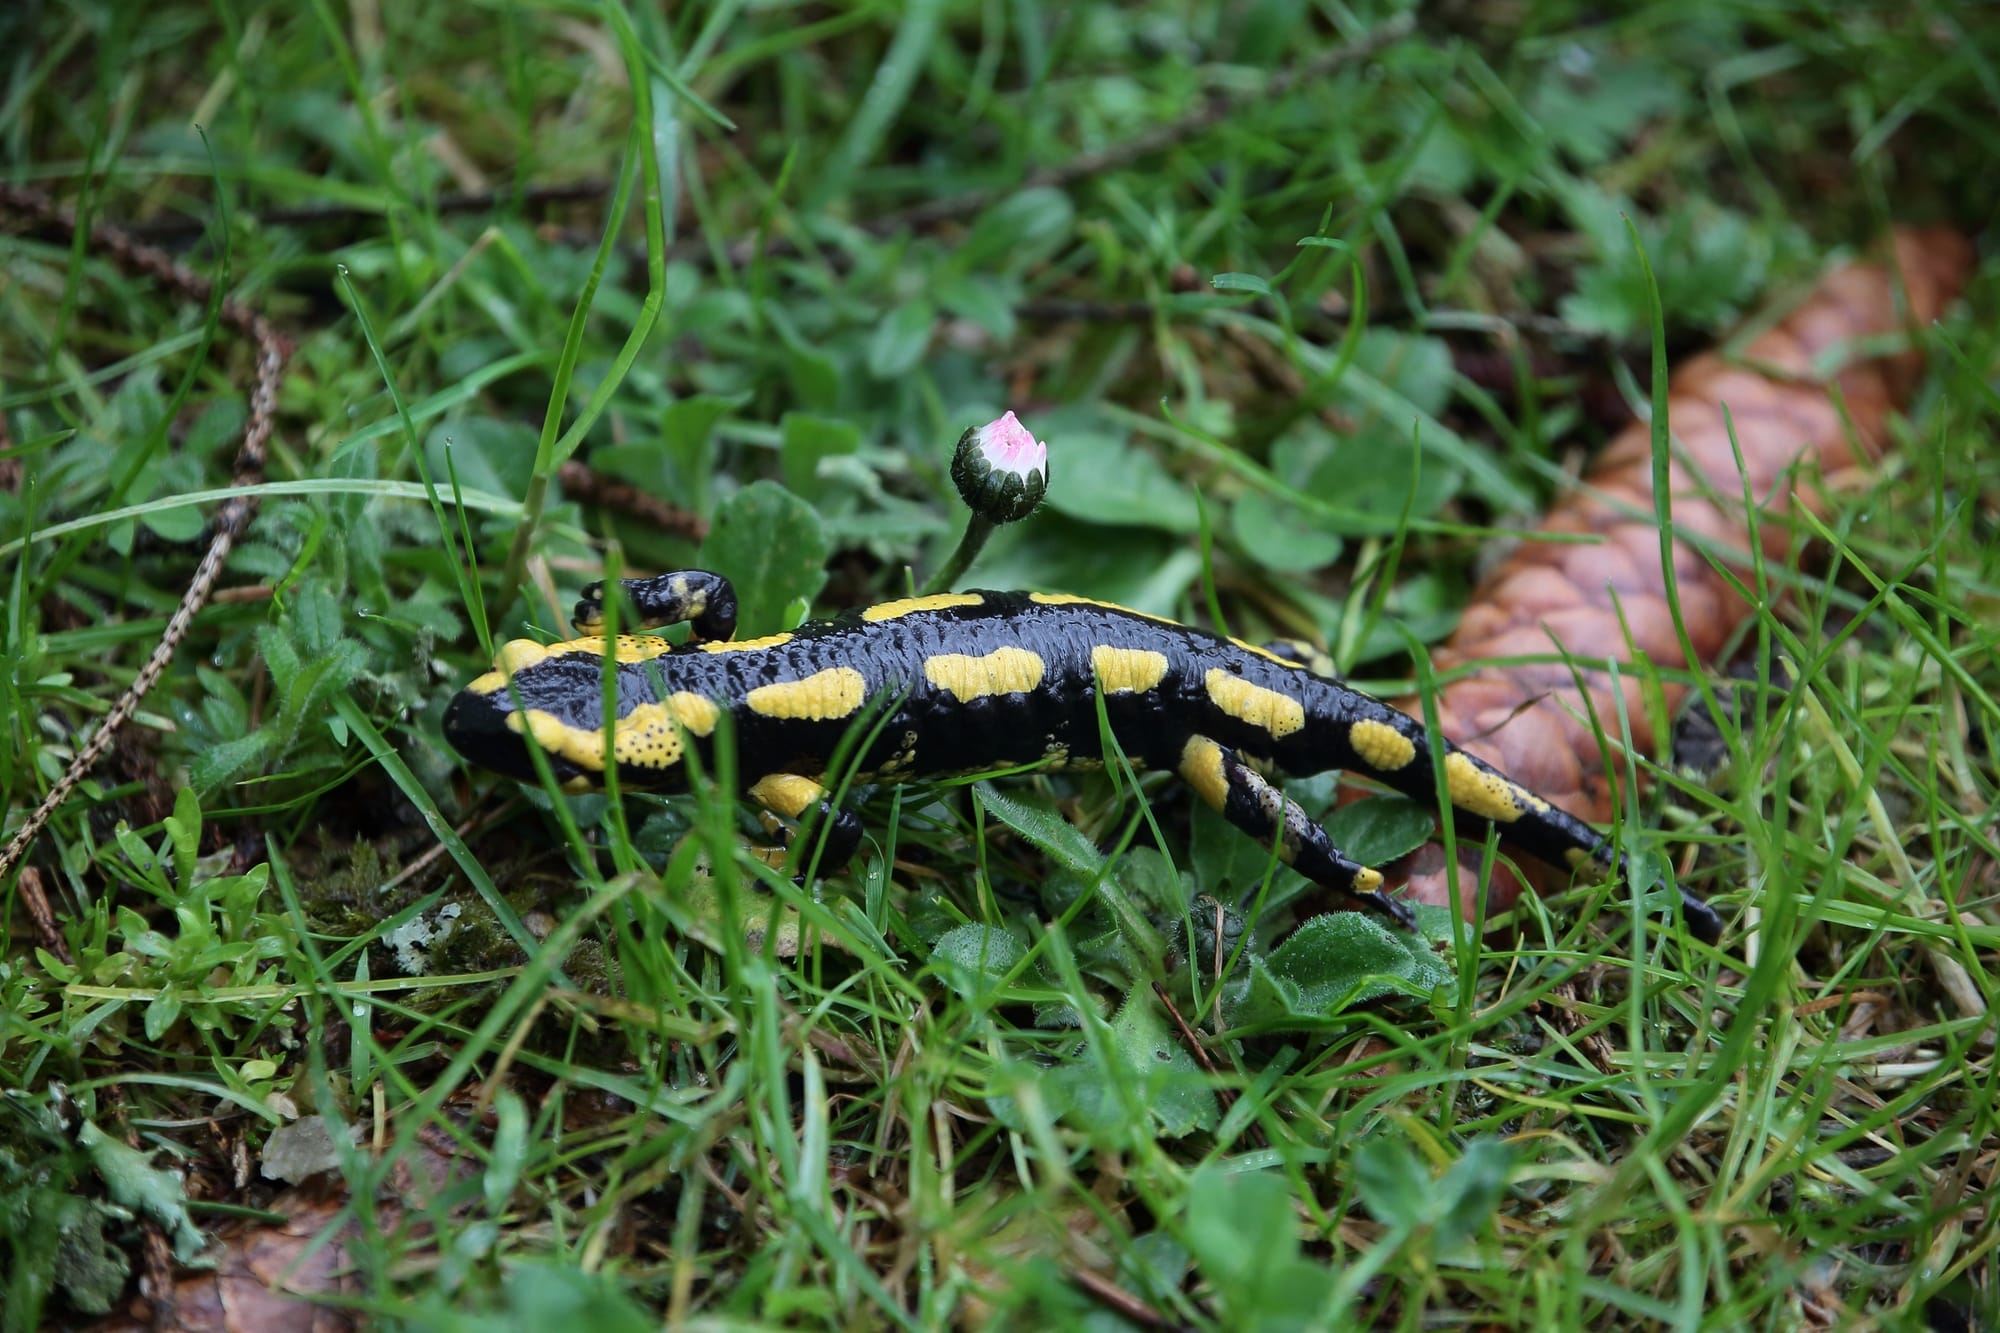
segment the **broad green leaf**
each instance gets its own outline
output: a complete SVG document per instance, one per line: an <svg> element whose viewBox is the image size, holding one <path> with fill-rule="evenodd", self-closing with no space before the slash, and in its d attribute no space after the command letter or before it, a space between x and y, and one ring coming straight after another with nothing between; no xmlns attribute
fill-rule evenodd
<svg viewBox="0 0 2000 1333"><path fill-rule="evenodd" d="M1182 878L1161 852L1152 847L1133 847L1117 860L1110 872L1113 879L1132 899L1137 908L1156 918L1176 916L1184 909L1191 896Z"/></svg>
<svg viewBox="0 0 2000 1333"><path fill-rule="evenodd" d="M1454 365L1449 347L1442 339L1372 327L1359 336L1353 366L1371 376L1381 386L1421 412L1434 416L1443 411L1451 399ZM1408 438L1408 420L1393 420L1391 433Z"/></svg>
<svg viewBox="0 0 2000 1333"><path fill-rule="evenodd" d="M1515 1148L1500 1139L1478 1138L1467 1144L1463 1156L1446 1171L1436 1188L1435 1244L1440 1251L1450 1251L1482 1231L1490 1223L1508 1186L1515 1156Z"/></svg>
<svg viewBox="0 0 2000 1333"><path fill-rule="evenodd" d="M1231 509L1231 528L1236 541L1246 554L1269 570L1280 573L1303 573L1323 568L1338 559L1344 548L1344 538L1329 530L1319 516L1307 514L1280 499L1258 490L1241 495Z"/></svg>
<svg viewBox="0 0 2000 1333"><path fill-rule="evenodd" d="M288 636L278 626L267 624L258 626L256 633L259 650L275 684L283 691L288 692L302 668L300 657Z"/></svg>
<svg viewBox="0 0 2000 1333"><path fill-rule="evenodd" d="M1212 1130L1219 1121L1219 1109L1204 1072L1184 1046L1155 1001L1149 987L1142 985L1129 994L1110 1027L1117 1055L1129 1078L1141 1088L1160 1133L1176 1138L1197 1130ZM1108 1113L1112 1105L1107 1091L1097 1110Z"/></svg>
<svg viewBox="0 0 2000 1333"><path fill-rule="evenodd" d="M143 1026L148 1041L158 1042L180 1016L182 1009L182 1002L179 994L169 988L158 993L148 1004L145 1010Z"/></svg>
<svg viewBox="0 0 2000 1333"><path fill-rule="evenodd" d="M1282 1177L1272 1172L1244 1171L1229 1172L1211 1163L1198 1169L1189 1184L1186 1199L1185 1237L1202 1273L1217 1284L1238 1285L1259 1275L1270 1266L1295 1256L1299 1249L1298 1227L1292 1190Z"/></svg>
<svg viewBox="0 0 2000 1333"><path fill-rule="evenodd" d="M960 585L996 588L1025 588L1082 593L1155 614L1175 615L1188 588L1200 576L1201 555L1194 545L1147 528L1106 529L1049 513L1045 507L1033 520L1001 528Z"/></svg>
<svg viewBox="0 0 2000 1333"><path fill-rule="evenodd" d="M130 1229L130 1214L99 1201L51 1191L39 1191L26 1224L11 1229L17 1264L37 1247L49 1253L54 1282L81 1313L108 1314L131 1276L129 1262L122 1251L106 1234L107 1229L122 1234Z"/></svg>
<svg viewBox="0 0 2000 1333"><path fill-rule="evenodd" d="M1199 515L1194 495L1168 472L1152 453L1132 447L1112 435L1094 432L1071 432L1051 441L1051 484L1046 504L1060 513L1095 524L1152 527L1179 534L1191 534L1199 528Z"/></svg>
<svg viewBox="0 0 2000 1333"><path fill-rule="evenodd" d="M1367 432L1345 440L1313 475L1311 493L1339 501L1349 508L1378 516L1374 523L1361 518L1343 521L1328 520L1328 524L1355 533L1382 534L1395 530L1407 505L1412 516L1425 517L1436 512L1458 491L1460 474L1430 450L1425 450L1419 467L1418 446L1407 433L1394 434Z"/></svg>
<svg viewBox="0 0 2000 1333"><path fill-rule="evenodd" d="M144 526L164 540L176 543L194 541L203 531L206 521L199 507L190 504L149 510L140 518Z"/></svg>
<svg viewBox="0 0 2000 1333"><path fill-rule="evenodd" d="M497 1333L530 1333L549 1329L590 1330L594 1333L653 1333L660 1321L634 1304L615 1275L537 1259L518 1259L507 1264L502 1282L503 1307L477 1321ZM444 1304L432 1318L418 1318L412 1323L436 1328L465 1325L461 1297L439 1297Z"/></svg>
<svg viewBox="0 0 2000 1333"><path fill-rule="evenodd" d="M1357 800L1332 812L1325 823L1333 842L1350 857L1364 866L1383 866L1423 845L1436 831L1435 810L1401 795L1384 795ZM1427 763L1427 756L1420 755L1420 761Z"/></svg>
<svg viewBox="0 0 2000 1333"><path fill-rule="evenodd" d="M1362 1201L1378 1223L1408 1231L1422 1225L1430 1215L1431 1194L1436 1185L1428 1168L1404 1139L1381 1133L1360 1143L1353 1154L1351 1176Z"/></svg>
<svg viewBox="0 0 2000 1333"><path fill-rule="evenodd" d="M1088 875L1095 875L1103 864L1103 856L1091 841L1050 806L1031 799L1019 799L1002 793L990 783L982 782L974 788L980 804L992 816L1012 828L1030 843L1070 869Z"/></svg>
<svg viewBox="0 0 2000 1333"><path fill-rule="evenodd" d="M934 943L931 961L953 990L969 1001L992 1001L996 984L1025 957L1025 948L1014 936L1002 928L968 922L945 933Z"/></svg>
<svg viewBox="0 0 2000 1333"><path fill-rule="evenodd" d="M1241 998L1231 1005L1228 1018L1234 1024L1284 1028L1311 1027L1361 1001L1393 993L1425 998L1451 978L1449 967L1422 939L1386 927L1360 911L1322 914L1307 921L1267 957L1251 958L1248 983L1230 987Z"/></svg>
<svg viewBox="0 0 2000 1333"><path fill-rule="evenodd" d="M831 549L816 511L773 481L760 480L728 497L717 508L710 531L700 550L702 567L728 572L739 599L739 637L755 637L781 629L785 606L794 598L813 599L825 584L825 564Z"/></svg>
<svg viewBox="0 0 2000 1333"><path fill-rule="evenodd" d="M263 756L275 738L269 731L260 730L247 735L206 747L192 758L189 769L190 786L198 792L208 792L233 779Z"/></svg>
<svg viewBox="0 0 2000 1333"><path fill-rule="evenodd" d="M1272 295L1272 289L1268 280L1255 274L1238 272L1225 272L1212 275L1210 280L1212 288L1218 291L1254 293L1260 295Z"/></svg>
<svg viewBox="0 0 2000 1333"><path fill-rule="evenodd" d="M524 422L473 416L440 422L427 433L424 446L431 474L441 491L448 489L451 472L446 471L447 456L461 488L514 497L525 494L533 469L537 445L537 433Z"/></svg>
<svg viewBox="0 0 2000 1333"><path fill-rule="evenodd" d="M1158 1294L1180 1290L1192 1268L1194 1257L1180 1239L1165 1231L1153 1231L1134 1237L1130 1245L1118 1258L1118 1272L1122 1281L1141 1293Z"/></svg>
<svg viewBox="0 0 2000 1333"><path fill-rule="evenodd" d="M510 1088L500 1091L494 1105L496 1124L492 1146L485 1163L481 1184L488 1210L496 1215L505 1209L520 1177L527 1151L528 1114L519 1093Z"/></svg>
<svg viewBox="0 0 2000 1333"><path fill-rule="evenodd" d="M933 294L942 309L956 317L976 325L998 344L1007 344L1015 338L1017 324L1015 308L1021 296L1018 283L981 273L963 275L945 274L933 286Z"/></svg>
<svg viewBox="0 0 2000 1333"><path fill-rule="evenodd" d="M840 405L846 369L816 339L801 333L784 303L766 302L759 307L763 321L785 349L782 359L795 407L805 410L830 411Z"/></svg>
<svg viewBox="0 0 2000 1333"><path fill-rule="evenodd" d="M198 857L202 822L202 813L197 793L192 788L184 787L176 793L174 814L162 822L171 847L178 884L184 892L192 889L196 861Z"/></svg>
<svg viewBox="0 0 2000 1333"><path fill-rule="evenodd" d="M182 446L182 451L198 458L211 457L218 464L230 464L247 417L247 401L234 395L218 399L199 411L189 425Z"/></svg>
<svg viewBox="0 0 2000 1333"><path fill-rule="evenodd" d="M980 216L952 256L957 267L965 274L1001 272L1017 276L1047 259L1069 241L1076 211L1067 191L1051 187L1040 187L1008 193Z"/></svg>
<svg viewBox="0 0 2000 1333"><path fill-rule="evenodd" d="M936 317L936 310L928 300L918 299L903 304L890 311L877 325L868 345L867 358L868 371L878 379L891 380L907 374L922 360L929 346Z"/></svg>
<svg viewBox="0 0 2000 1333"><path fill-rule="evenodd" d="M705 504L713 458L711 443L716 425L748 400L742 395L721 396L708 394L696 394L671 403L662 413L662 437L669 457L678 474L678 480L694 493L670 498L681 504L698 509ZM628 477L635 484L645 484L641 479Z"/></svg>
<svg viewBox="0 0 2000 1333"><path fill-rule="evenodd" d="M1556 145L1587 167L1604 162L1647 121L1677 113L1685 105L1684 72L1657 60L1623 60L1610 52L1567 42L1562 56L1537 82L1528 108Z"/></svg>
<svg viewBox="0 0 2000 1333"><path fill-rule="evenodd" d="M93 1122L85 1120L76 1135L114 1202L152 1219L172 1238L174 1255L183 1263L193 1262L207 1245L204 1235L187 1214L182 1179L175 1173L152 1166L150 1155L131 1148L121 1140L100 1130Z"/></svg>
<svg viewBox="0 0 2000 1333"><path fill-rule="evenodd" d="M1242 832L1205 803L1197 802L1192 813L1190 833L1190 861L1198 889L1228 903L1248 903L1254 890L1261 886L1275 859L1269 850ZM1280 861L1275 864L1275 878L1267 904L1276 905L1290 900L1308 881Z"/></svg>
<svg viewBox="0 0 2000 1333"><path fill-rule="evenodd" d="M851 421L793 412L785 415L781 423L781 468L786 487L799 496L813 498L819 495L818 464L822 458L855 453L860 444L860 431Z"/></svg>
<svg viewBox="0 0 2000 1333"><path fill-rule="evenodd" d="M340 604L321 578L308 577L299 583L290 602L290 627L292 639L302 654L309 658L332 652L342 638L343 619Z"/></svg>

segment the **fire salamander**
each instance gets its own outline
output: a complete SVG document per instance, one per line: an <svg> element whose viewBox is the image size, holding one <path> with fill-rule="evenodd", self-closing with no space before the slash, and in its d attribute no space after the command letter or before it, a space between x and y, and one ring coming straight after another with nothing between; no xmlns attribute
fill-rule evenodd
<svg viewBox="0 0 2000 1333"><path fill-rule="evenodd" d="M688 623L690 642L622 634L606 649L601 583L585 589L574 618L584 637L550 644L514 640L449 705L444 734L465 758L518 780L535 781L530 745L539 745L559 783L583 791L600 781L606 758L603 655L613 653L616 705L609 745L622 784L686 791L689 746L706 766L722 713L732 722L738 773L749 796L769 814L797 822L815 812L826 825L825 864L844 864L861 840L860 819L828 801L827 766L851 724L865 720L873 737L856 761L858 782L909 782L1032 763L1078 766L1103 762L1099 704L1121 749L1135 765L1173 770L1226 818L1308 877L1410 927L1408 907L1381 893L1382 875L1342 854L1322 827L1248 763L1254 757L1295 775L1337 769L1361 773L1422 802L1436 798L1429 738L1416 720L1310 669L1291 647L1260 647L1110 604L1062 594L973 591L890 601L765 637L735 642L736 598L726 578L699 570L622 583L644 627ZM1553 865L1611 864L1615 855L1604 836L1448 742L1442 746L1448 804L1469 830L1495 826L1515 846ZM1702 900L1682 894L1688 926L1705 941L1719 936L1720 919Z"/></svg>

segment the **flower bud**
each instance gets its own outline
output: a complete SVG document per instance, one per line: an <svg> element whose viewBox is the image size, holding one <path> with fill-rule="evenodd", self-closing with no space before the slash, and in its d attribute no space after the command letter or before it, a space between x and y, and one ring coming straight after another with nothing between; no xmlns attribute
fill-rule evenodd
<svg viewBox="0 0 2000 1333"><path fill-rule="evenodd" d="M1046 492L1048 481L1047 448L1008 411L999 419L983 427L968 429L960 438L952 460L951 477L961 497L977 516L997 525L1025 518L1036 508Z"/></svg>

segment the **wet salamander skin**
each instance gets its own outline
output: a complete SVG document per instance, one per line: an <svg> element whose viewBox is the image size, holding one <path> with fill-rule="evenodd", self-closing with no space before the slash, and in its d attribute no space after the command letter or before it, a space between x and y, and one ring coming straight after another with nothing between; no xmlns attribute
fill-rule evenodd
<svg viewBox="0 0 2000 1333"><path fill-rule="evenodd" d="M690 744L708 770L721 713L728 712L740 781L759 805L790 820L819 808L830 822L826 857L837 865L861 835L854 815L829 807L821 780L851 726L873 736L855 767L864 781L901 782L1035 763L1078 765L1103 761L1098 702L1121 749L1137 765L1174 770L1224 815L1312 879L1407 923L1407 911L1377 893L1382 877L1339 853L1322 828L1243 760L1256 757L1294 775L1339 769L1362 773L1423 802L1436 798L1430 742L1415 719L1305 667L1289 649L1266 649L1105 603L1050 593L968 592L886 603L757 640L730 642L735 600L726 580L697 570L626 584L643 622L691 621L696 638L678 647L656 637L619 636L611 740L621 785L685 791ZM445 718L446 737L467 759L518 779L534 781L529 735L546 753L555 778L574 791L595 786L605 765L603 636L546 645L516 640L497 653L495 667L456 696ZM1604 837L1488 766L1445 743L1447 795L1459 822L1476 831L1493 824L1519 849L1559 866L1614 859ZM1688 925L1706 939L1720 931L1713 909L1688 897ZM594 588L579 607L579 625L601 624Z"/></svg>

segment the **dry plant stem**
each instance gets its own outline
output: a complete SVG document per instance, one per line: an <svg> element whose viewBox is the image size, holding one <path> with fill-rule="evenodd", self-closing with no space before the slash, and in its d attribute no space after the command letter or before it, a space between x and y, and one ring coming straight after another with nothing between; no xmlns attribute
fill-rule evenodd
<svg viewBox="0 0 2000 1333"><path fill-rule="evenodd" d="M255 350L255 372L248 413L231 483L241 491L224 502L212 520L210 544L158 644L129 687L111 706L88 742L0 854L0 881L12 870L50 817L106 752L118 732L162 675L214 588L230 551L249 525L258 504L252 488L261 483L268 444L273 429L278 390L290 348L266 318L235 299L223 299L218 310L221 323L251 340ZM204 304L212 297L211 281L156 248L140 244L114 226L94 222L89 234L89 246L129 273L153 279L193 303ZM38 191L0 183L0 211L29 220L32 224L74 233L78 223L74 211Z"/></svg>
<svg viewBox="0 0 2000 1333"><path fill-rule="evenodd" d="M74 959L59 928L43 887L41 874L34 866L25 867L18 882L18 889L29 914L38 945L64 964L73 964Z"/></svg>
<svg viewBox="0 0 2000 1333"><path fill-rule="evenodd" d="M700 543L709 531L709 523L699 515L671 504L628 484L610 480L584 463L572 459L560 465L557 479L566 495L582 504L617 510L629 514L661 532L682 537L691 542Z"/></svg>
<svg viewBox="0 0 2000 1333"><path fill-rule="evenodd" d="M1142 1328L1166 1330L1181 1327L1111 1280L1088 1269L1079 1267L1069 1270L1069 1280L1087 1295L1105 1307Z"/></svg>
<svg viewBox="0 0 2000 1333"><path fill-rule="evenodd" d="M1707 352L1674 373L1670 396L1672 557L1680 609L1695 661L1690 665L1673 622L1655 513L1650 425L1637 421L1612 441L1578 488L1558 502L1539 529L1557 540L1525 542L1481 583L1457 632L1434 659L1438 672L1496 659L1541 657L1539 664L1481 667L1437 692L1440 732L1578 817L1605 823L1617 806L1612 777L1624 768L1601 752L1592 719L1615 741L1626 724L1636 754L1656 754L1656 737L1640 671L1627 668L1615 682L1600 664L1645 659L1664 672L1710 664L1753 611L1692 540L1698 539L1743 575L1749 566L1750 533L1742 505L1746 490L1758 508L1761 557L1775 565L1789 558L1793 534L1784 517L1799 506L1818 513L1825 501L1814 480L1867 460L1888 444L1887 418L1910 391L1923 365L1919 349L1871 355L1869 341L1932 322L1960 290L1974 258L1969 243L1955 231L1898 230L1891 243L1894 264L1851 262L1829 273L1804 301L1730 357ZM1436 846L1420 850L1407 892L1421 902L1447 903L1455 885L1468 915L1476 906L1476 865L1449 873ZM1490 908L1503 911L1520 886L1496 873ZM1661 716L1673 716L1688 687L1662 681Z"/></svg>

